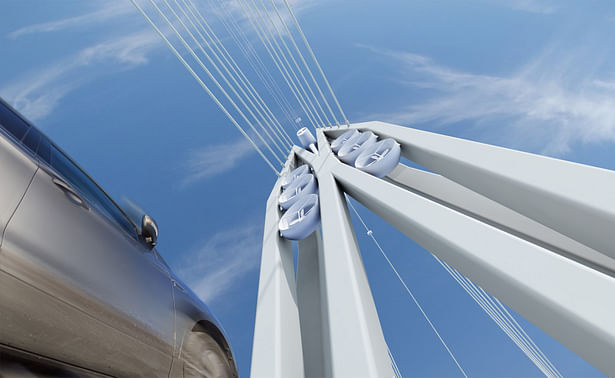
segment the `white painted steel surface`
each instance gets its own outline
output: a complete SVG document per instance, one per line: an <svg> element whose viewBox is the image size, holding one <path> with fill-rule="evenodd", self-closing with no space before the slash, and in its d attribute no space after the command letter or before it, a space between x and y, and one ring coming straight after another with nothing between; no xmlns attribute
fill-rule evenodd
<svg viewBox="0 0 615 378"><path fill-rule="evenodd" d="M356 239L350 219L345 199L330 171L330 165L338 163L321 131L317 131L319 155L315 155L304 150L296 150L298 157L311 165L318 179L320 196L323 251L319 261L320 277L324 284L321 294L321 305L323 313L322 325L324 353L324 377L390 377L394 375L386 344Z"/></svg>
<svg viewBox="0 0 615 378"><path fill-rule="evenodd" d="M611 301L615 288L614 278L472 218L414 193L336 161L330 169L341 188L376 214L498 298L536 325L604 372L611 375L615 374L615 301Z"/></svg>
<svg viewBox="0 0 615 378"><path fill-rule="evenodd" d="M267 201L258 295L255 324L251 370L251 376L258 378L272 378L303 377L304 375L299 316L297 304L292 246L291 242L280 237L278 230L278 224L281 216L278 206L278 198L282 179L278 179ZM288 161L283 173L287 173L290 167ZM292 153L289 162L293 160Z"/></svg>
<svg viewBox="0 0 615 378"><path fill-rule="evenodd" d="M593 268L615 277L615 260L514 211L500 204L466 188L440 175L399 164L388 176L388 179L414 192L490 225L541 246Z"/></svg>
<svg viewBox="0 0 615 378"><path fill-rule="evenodd" d="M403 156L466 187L475 191L584 244L615 259L613 230L615 230L615 172L599 168L442 135L381 122L354 123L351 128L373 131L381 138L391 137L401 143ZM330 128L330 135L337 136L347 129Z"/></svg>
<svg viewBox="0 0 615 378"><path fill-rule="evenodd" d="M294 146L292 153L312 167L319 183L322 229L322 240L317 232L299 243L298 296L294 297L294 281L291 273L279 273L292 268L291 245L277 237L274 244L265 235L254 356L263 355L259 348L276 355L271 361L278 360L282 341L294 346L283 353L292 352L289 361L300 374L329 377L392 376L393 371L343 194L348 193L372 211L485 289L606 374L615 375L615 301L610 300L615 292L615 251L611 229L615 223L615 172L379 122L350 125L352 129L372 131L382 138L393 138L401 144L402 155L439 174L435 174L400 165L383 180L340 162L332 152L324 133L331 137L339 136L349 128L317 129L318 155ZM286 267L278 269L276 279L283 289L274 293L262 285L275 264ZM262 341L264 318L278 343L272 346ZM280 377L280 369L270 362L270 368L259 371ZM284 310L295 314L281 324L274 323ZM278 209L269 208L266 223L273 214L279 219ZM269 201L275 201L279 188L278 182ZM263 292L268 296L269 302L262 301ZM304 340L299 332L299 316ZM292 154L288 164L295 162Z"/></svg>
<svg viewBox="0 0 615 378"><path fill-rule="evenodd" d="M324 280L322 279L320 264L323 252L321 232L317 230L305 239L298 242L297 283L297 298L300 316L304 363L306 377L325 377L324 362L325 349L323 341L322 320L325 315L322 310L321 301L321 294L324 290Z"/></svg>

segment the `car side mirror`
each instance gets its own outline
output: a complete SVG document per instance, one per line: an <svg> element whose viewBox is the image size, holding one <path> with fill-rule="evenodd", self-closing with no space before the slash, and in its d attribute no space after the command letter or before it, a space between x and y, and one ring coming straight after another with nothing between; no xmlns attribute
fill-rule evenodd
<svg viewBox="0 0 615 378"><path fill-rule="evenodd" d="M157 244L158 234L158 227L156 223L153 218L148 215L143 215L141 225L141 237L150 248L152 248Z"/></svg>

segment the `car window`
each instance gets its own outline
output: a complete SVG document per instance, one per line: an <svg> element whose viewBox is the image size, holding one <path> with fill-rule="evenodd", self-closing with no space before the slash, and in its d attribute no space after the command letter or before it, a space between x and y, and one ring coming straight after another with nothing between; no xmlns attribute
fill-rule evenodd
<svg viewBox="0 0 615 378"><path fill-rule="evenodd" d="M45 156L39 156L45 161L68 182L71 186L82 194L88 203L114 223L131 235L136 237L136 227L128 219L120 209L100 187L69 158L46 138L43 139L39 148L39 152L44 152Z"/></svg>
<svg viewBox="0 0 615 378"><path fill-rule="evenodd" d="M8 107L4 103L0 103L0 123L5 130L10 134L17 140L21 140L30 128L24 120L23 120Z"/></svg>
<svg viewBox="0 0 615 378"><path fill-rule="evenodd" d="M0 126L30 150L37 155L40 160L46 163L62 176L72 186L81 193L89 204L122 229L136 237L137 228L115 203L92 179L35 127L31 126L14 111L4 101L0 101Z"/></svg>
<svg viewBox="0 0 615 378"><path fill-rule="evenodd" d="M27 147L34 153L36 153L38 149L40 142L41 138L41 134L36 128L32 127L30 127L28 131L22 140L22 143Z"/></svg>

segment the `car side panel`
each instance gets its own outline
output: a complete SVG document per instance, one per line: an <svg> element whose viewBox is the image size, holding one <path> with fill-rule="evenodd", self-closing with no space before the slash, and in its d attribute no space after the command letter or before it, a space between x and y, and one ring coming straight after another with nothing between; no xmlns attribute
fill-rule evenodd
<svg viewBox="0 0 615 378"><path fill-rule="evenodd" d="M93 209L86 209L70 200L67 195L53 184L52 177L44 169L39 169L6 231L0 268L6 272L2 277L3 283L10 290L0 290L0 312L4 318L0 324L6 325L1 338L12 346L115 376L167 376L170 367L174 345L172 282L151 260L151 252L145 251L136 240L132 240Z"/></svg>
<svg viewBox="0 0 615 378"><path fill-rule="evenodd" d="M199 327L199 323L210 323L218 332L208 332L220 345L227 353L229 358L232 362L233 368L236 370L235 364L229 344L224 334L218 321L209 309L189 288L178 279L174 277L174 286L176 314L175 320L177 337L177 346L170 377L181 377L183 373L183 356L185 352L186 341L191 332L197 329L204 331L209 331Z"/></svg>
<svg viewBox="0 0 615 378"><path fill-rule="evenodd" d="M0 133L0 247L6 225L17 207L25 192L37 168L37 164L1 132Z"/></svg>

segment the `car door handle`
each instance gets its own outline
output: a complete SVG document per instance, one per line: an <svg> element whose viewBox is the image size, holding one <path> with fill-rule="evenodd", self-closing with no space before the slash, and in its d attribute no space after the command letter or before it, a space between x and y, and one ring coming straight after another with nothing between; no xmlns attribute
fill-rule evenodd
<svg viewBox="0 0 615 378"><path fill-rule="evenodd" d="M60 179L56 177L55 176L52 180L53 183L62 190L66 193L70 194L71 197L83 207L88 210L88 207L82 197L70 186L67 183Z"/></svg>

